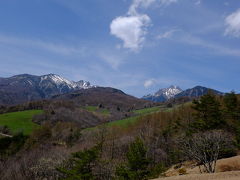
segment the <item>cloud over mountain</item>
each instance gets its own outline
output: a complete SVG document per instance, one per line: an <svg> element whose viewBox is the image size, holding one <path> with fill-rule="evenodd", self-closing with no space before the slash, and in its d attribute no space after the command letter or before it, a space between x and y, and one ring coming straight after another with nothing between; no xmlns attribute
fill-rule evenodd
<svg viewBox="0 0 240 180"><path fill-rule="evenodd" d="M152 86L155 84L156 84L156 80L154 79L148 79L150 80L146 80L144 83L144 87L147 88L151 87Z"/></svg>
<svg viewBox="0 0 240 180"><path fill-rule="evenodd" d="M110 27L110 33L123 41L123 46L124 48L128 48L133 51L138 51L143 45L144 40L146 35L148 31L148 28L151 24L151 18L146 14L141 13L138 11L143 10L144 10L155 4L162 6L168 5L174 2L177 2L177 0L133 0L132 4L131 4L127 13L125 16L120 16L116 18L111 22Z"/></svg>
<svg viewBox="0 0 240 180"><path fill-rule="evenodd" d="M227 27L225 33L225 34L230 35L237 36L235 37L240 37L240 9L238 9L238 10L234 12L228 16L226 17L225 22Z"/></svg>
<svg viewBox="0 0 240 180"><path fill-rule="evenodd" d="M151 21L149 17L146 15L139 15L137 16L122 16L118 17L112 21L110 28L111 28L111 34L114 35L122 40L123 40L124 44L123 45L124 48L128 48L135 51L136 50L138 50L141 46L145 38L146 37L144 37L147 32L146 28L148 27Z"/></svg>

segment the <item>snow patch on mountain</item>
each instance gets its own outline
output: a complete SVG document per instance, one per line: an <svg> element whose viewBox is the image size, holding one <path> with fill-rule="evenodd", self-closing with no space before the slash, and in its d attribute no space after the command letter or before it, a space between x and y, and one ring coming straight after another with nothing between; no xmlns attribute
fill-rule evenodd
<svg viewBox="0 0 240 180"><path fill-rule="evenodd" d="M70 89L78 90L79 89L87 89L92 88L97 86L93 86L87 81L81 80L77 82L73 81L71 81L60 76L55 74L48 74L50 75L45 75L41 76L41 78L40 85L43 81L47 81L49 80L53 82L58 88L61 88L62 86L66 86Z"/></svg>
<svg viewBox="0 0 240 180"><path fill-rule="evenodd" d="M163 95L166 96L167 99L169 99L182 92L182 89L180 87L176 86L172 86L174 85L171 86L167 88L161 89L153 95L155 96L159 96Z"/></svg>
<svg viewBox="0 0 240 180"><path fill-rule="evenodd" d="M149 94L145 96L143 96L143 99L150 100L156 102L163 102L168 100L174 97L178 94L182 92L182 89L180 87L172 85L173 86L171 86L167 88L160 89L160 90L153 94Z"/></svg>

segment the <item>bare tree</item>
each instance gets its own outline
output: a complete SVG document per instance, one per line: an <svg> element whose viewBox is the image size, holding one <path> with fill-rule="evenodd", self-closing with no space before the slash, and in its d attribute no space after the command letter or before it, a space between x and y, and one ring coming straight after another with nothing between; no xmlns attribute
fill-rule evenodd
<svg viewBox="0 0 240 180"><path fill-rule="evenodd" d="M222 151L227 148L232 148L232 141L233 143L232 137L230 134L223 131L217 130L213 130L215 131L209 131L202 133L197 133L192 136L192 137L185 139L182 142L183 150L187 157L196 161L197 161L200 171L202 173L201 166L202 165L205 172L210 173L214 173L216 168L216 162L219 157L221 151Z"/></svg>

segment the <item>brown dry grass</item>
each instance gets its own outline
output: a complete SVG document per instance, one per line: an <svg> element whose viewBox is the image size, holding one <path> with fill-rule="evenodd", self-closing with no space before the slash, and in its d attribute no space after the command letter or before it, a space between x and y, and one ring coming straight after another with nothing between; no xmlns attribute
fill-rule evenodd
<svg viewBox="0 0 240 180"><path fill-rule="evenodd" d="M230 172L223 172L211 174L193 174L189 175L177 176L162 178L156 179L159 180L240 180L240 171L232 171Z"/></svg>
<svg viewBox="0 0 240 180"><path fill-rule="evenodd" d="M165 175L170 178L161 178L159 179L174 180L199 180L209 180L207 179L222 180L224 179L229 180L227 179L234 180L240 180L240 155L233 157L229 158L221 159L217 161L216 172L218 173L212 174L200 174L199 168L197 167L196 166L194 162L187 161L180 165L176 165L170 168L165 174ZM186 169L186 176L180 176L179 171L179 169Z"/></svg>
<svg viewBox="0 0 240 180"><path fill-rule="evenodd" d="M233 161L232 163L228 164L223 164L219 166L219 170L220 172L235 171L240 171L240 161Z"/></svg>

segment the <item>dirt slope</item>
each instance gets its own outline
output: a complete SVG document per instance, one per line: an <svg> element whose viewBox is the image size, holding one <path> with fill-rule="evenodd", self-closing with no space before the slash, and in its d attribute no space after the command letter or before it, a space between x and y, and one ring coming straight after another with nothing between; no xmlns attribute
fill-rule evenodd
<svg viewBox="0 0 240 180"><path fill-rule="evenodd" d="M234 157L217 160L216 173L212 174L201 174L198 167L192 162L185 162L181 165L175 165L165 172L166 177L168 178L159 178L165 180L169 180L196 180L209 180L207 179L222 180L224 179L229 180L227 179L234 180L240 180L240 155ZM179 175L179 170L182 169L186 170L186 175ZM236 170L234 171L229 171L231 170ZM224 172L227 171L229 172Z"/></svg>
<svg viewBox="0 0 240 180"><path fill-rule="evenodd" d="M240 180L240 171L233 171L229 172L223 172L211 174L197 174L177 176L162 178L157 179L160 180Z"/></svg>

